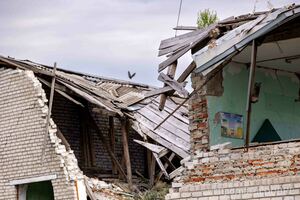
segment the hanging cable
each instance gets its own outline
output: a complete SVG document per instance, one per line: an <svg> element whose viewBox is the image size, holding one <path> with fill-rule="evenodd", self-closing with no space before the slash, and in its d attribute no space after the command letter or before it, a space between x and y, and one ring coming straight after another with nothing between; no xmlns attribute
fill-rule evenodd
<svg viewBox="0 0 300 200"><path fill-rule="evenodd" d="M180 17L182 5L182 0L180 0L180 4L178 13L177 20L176 27L178 27ZM175 38L177 35L177 28L175 31Z"/></svg>

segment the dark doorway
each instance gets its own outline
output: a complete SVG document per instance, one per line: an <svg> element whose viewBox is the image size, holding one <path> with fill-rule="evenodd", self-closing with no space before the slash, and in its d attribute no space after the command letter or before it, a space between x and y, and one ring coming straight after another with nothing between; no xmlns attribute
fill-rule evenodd
<svg viewBox="0 0 300 200"><path fill-rule="evenodd" d="M54 200L54 196L53 189L51 182L52 181L45 181L43 182L32 183L28 184L28 186L26 196L26 200Z"/></svg>

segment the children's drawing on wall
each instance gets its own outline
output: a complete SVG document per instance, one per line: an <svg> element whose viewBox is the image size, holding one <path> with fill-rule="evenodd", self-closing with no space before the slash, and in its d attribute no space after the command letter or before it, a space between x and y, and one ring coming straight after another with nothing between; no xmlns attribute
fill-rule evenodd
<svg viewBox="0 0 300 200"><path fill-rule="evenodd" d="M221 112L220 111L221 125L221 135L225 137L228 137L242 139L243 137L243 116L241 115L231 113Z"/></svg>

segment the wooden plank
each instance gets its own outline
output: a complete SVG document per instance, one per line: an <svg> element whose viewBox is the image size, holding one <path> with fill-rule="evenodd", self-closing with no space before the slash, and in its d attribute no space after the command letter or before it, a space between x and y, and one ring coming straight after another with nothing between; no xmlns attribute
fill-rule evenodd
<svg viewBox="0 0 300 200"><path fill-rule="evenodd" d="M200 29L199 28L195 26L177 26L172 29L174 30L178 30L193 31Z"/></svg>
<svg viewBox="0 0 300 200"><path fill-rule="evenodd" d="M187 157L189 154L187 150L184 150L179 147L175 144L174 144L168 140L168 138L161 137L161 136L155 133L148 128L147 125L142 125L146 123L145 122L141 122L143 123L140 123L141 131L146 135L152 139L159 144L165 147L174 152L178 155L183 158ZM134 122L137 123L139 122Z"/></svg>
<svg viewBox="0 0 300 200"><path fill-rule="evenodd" d="M182 112L179 110L173 114L173 117L182 122L188 126L189 126L189 120L187 116L188 114L188 110L185 111L187 112ZM171 109L170 106L168 106L169 99L168 101L167 99L166 104L166 105L164 109L165 113L171 114L170 113L176 108L176 104L174 104L174 107L173 105ZM158 103L155 101L150 102L154 105L154 109L157 105L158 107ZM189 129L185 129L183 130L187 130Z"/></svg>
<svg viewBox="0 0 300 200"><path fill-rule="evenodd" d="M190 139L189 128L189 124L183 122L172 115L170 118L170 121L168 121L166 126L161 126L164 128L172 132L178 136L177 132L179 128L180 134L181 135L182 133L182 139L189 141ZM162 120L169 115L169 113L165 111L160 111L158 112L156 107L154 106L156 105L149 104L149 105L145 107L140 111L143 112L150 112L155 114L158 118L158 120L154 119L149 121L155 121L153 122L158 123Z"/></svg>
<svg viewBox="0 0 300 200"><path fill-rule="evenodd" d="M56 63L54 63L53 73L52 76L53 76L52 78L50 94L49 101L48 112L46 120L46 129L44 135L42 151L41 160L42 164L44 162L45 152L47 141L47 140L49 133L49 123L51 115L53 103L54 92L55 88L55 83L56 77L55 79L56 69Z"/></svg>
<svg viewBox="0 0 300 200"><path fill-rule="evenodd" d="M150 170L150 175L149 179L150 187L151 189L154 185L155 177L155 172L156 160L151 152L150 156L151 154L151 159L150 168L149 172Z"/></svg>
<svg viewBox="0 0 300 200"><path fill-rule="evenodd" d="M187 142L175 136L171 133L161 128L156 129L158 130L151 131L154 129L155 125L152 121L147 121L144 117L137 113L135 115L137 119L140 124L141 130L148 136L163 146L173 151L180 156L184 158L184 157L188 156L188 154L190 147L190 143Z"/></svg>
<svg viewBox="0 0 300 200"><path fill-rule="evenodd" d="M158 175L156 181L160 180L164 172L162 170ZM170 162L172 161L175 156L175 153L172 153L168 159ZM165 169L167 169L169 165L168 163L165 163L164 166Z"/></svg>
<svg viewBox="0 0 300 200"><path fill-rule="evenodd" d="M177 60L173 62L168 68L168 73L167 71L168 76L172 79L174 79L176 71L177 65ZM161 94L160 99L159 110L163 110L163 108L164 108L167 97L167 94L165 93L163 94ZM166 82L164 85L165 86L167 86Z"/></svg>
<svg viewBox="0 0 300 200"><path fill-rule="evenodd" d="M126 166L127 172L127 180L130 189L134 189L132 187L132 176L131 165L129 149L128 138L128 122L127 118L123 118L122 120L121 118L121 128L122 132L123 150Z"/></svg>
<svg viewBox="0 0 300 200"><path fill-rule="evenodd" d="M67 151L71 150L70 144L68 142L64 136L61 132L59 128L57 128L57 132L56 133L57 137L61 140L63 145L65 146Z"/></svg>
<svg viewBox="0 0 300 200"><path fill-rule="evenodd" d="M167 179L171 178L169 176L169 175L164 167L164 166L161 161L159 157L156 153L153 152L153 156L155 157L156 161L158 164L158 165L163 172Z"/></svg>
<svg viewBox="0 0 300 200"><path fill-rule="evenodd" d="M191 32L187 33L174 37L166 39L161 41L159 48L160 50L166 48L167 48L171 46L185 42L185 41L202 33L205 29L203 29L199 30L201 29Z"/></svg>
<svg viewBox="0 0 300 200"><path fill-rule="evenodd" d="M88 182L86 178L84 178L84 181L86 189L87 194L91 200L97 200L97 199L92 190L88 184Z"/></svg>
<svg viewBox="0 0 300 200"><path fill-rule="evenodd" d="M147 142L139 141L141 140L136 140L134 139L133 141L143 146L148 149L157 154L159 154L163 151L167 149L166 148L158 145L152 144Z"/></svg>
<svg viewBox="0 0 300 200"><path fill-rule="evenodd" d="M195 68L196 70L196 65L194 61L192 61L186 69L180 76L177 80L179 83L182 82L184 82L192 72Z"/></svg>
<svg viewBox="0 0 300 200"><path fill-rule="evenodd" d="M187 134L183 133L178 129L173 128L171 129L167 129L168 126L160 127L160 128L156 130L153 130L156 126L158 124L152 121L156 121L151 119L151 120L144 116L139 113L136 113L140 115L139 118L142 117L143 122L142 122L144 126L145 126L149 129L154 131L153 132L162 137L166 137L170 141L178 146L183 149L188 150L188 148L190 145L189 140L184 139L181 137L186 137ZM177 130L181 133L179 134L174 131ZM140 123L140 121L142 119L138 119Z"/></svg>
<svg viewBox="0 0 300 200"><path fill-rule="evenodd" d="M170 166L174 171L176 168L172 162L171 161L170 162L168 158L164 157L161 159L167 162L165 163L169 165L167 166Z"/></svg>
<svg viewBox="0 0 300 200"><path fill-rule="evenodd" d="M166 60L159 64L159 67L158 72L161 72L163 70L172 63L182 56L191 49L195 46L201 41L209 37L209 32L215 28L216 28L217 24L218 23L208 26L210 27L205 28L203 32L202 32L198 35L197 36L193 42L191 42L189 46L183 49L172 56L170 57Z"/></svg>
<svg viewBox="0 0 300 200"><path fill-rule="evenodd" d="M166 131L173 135L175 137L184 141L184 144L189 143L190 139L190 134L189 136L188 128L186 129L181 128L181 127L174 123L178 123L181 122L177 120L173 120L174 118L171 119L174 121L168 121L161 126L162 130ZM159 113L153 112L149 106L147 106L137 112L142 115L146 120L151 122L156 125L160 123L166 117L161 116L161 114ZM188 127L187 125L184 126Z"/></svg>
<svg viewBox="0 0 300 200"><path fill-rule="evenodd" d="M88 101L99 106L104 108L114 113L118 113L121 116L123 116L123 113L117 109L111 108L104 104L105 103L98 100L98 99L84 91L77 88L63 81L58 80L60 83L64 85L71 90Z"/></svg>
<svg viewBox="0 0 300 200"><path fill-rule="evenodd" d="M55 91L64 97L76 104L82 107L84 107L84 105L80 102L76 100L66 93L60 90L60 88L59 90L57 85L56 83L55 90ZM49 87L51 87L51 84L47 81L39 77L37 78L44 84Z"/></svg>
<svg viewBox="0 0 300 200"><path fill-rule="evenodd" d="M28 69L34 72L34 73L38 73L43 74L48 76L53 77L53 73L45 70L41 70L28 65L24 66L25 65L20 64L20 62L16 60L14 60L0 56L0 61L1 61L13 66L24 70L28 70Z"/></svg>
<svg viewBox="0 0 300 200"><path fill-rule="evenodd" d="M183 172L184 168L182 166L178 168L177 169L170 173L170 179L172 179L178 175L182 174L181 173L182 170Z"/></svg>
<svg viewBox="0 0 300 200"><path fill-rule="evenodd" d="M190 63L190 64L186 69L180 76L176 81L180 83L185 81L192 72L195 68L196 70L196 65L194 61ZM169 87L171 86L168 86L158 89L150 91L147 94L146 92L145 98L146 98L158 95L159 94L170 92L174 92L173 88Z"/></svg>
<svg viewBox="0 0 300 200"><path fill-rule="evenodd" d="M175 54L174 55L170 57L166 60L159 64L159 67L158 72L161 72L162 71L167 67L176 61L187 52L191 49L191 45L188 46Z"/></svg>
<svg viewBox="0 0 300 200"><path fill-rule="evenodd" d="M191 93L189 98L187 98L181 103L175 108L177 109L175 109L162 121L153 129L155 130L168 120L174 113L176 113L177 110L181 107L188 101L190 97L194 95L198 90L199 89L195 90ZM202 88L201 86L200 88Z"/></svg>
<svg viewBox="0 0 300 200"><path fill-rule="evenodd" d="M177 107L179 104L177 103L175 103L171 100L167 100L169 101L166 101L166 107L169 107L170 109L170 110L174 111ZM181 115L187 116L188 114L188 109L184 107L180 107L176 112ZM158 103L159 103L158 98L157 98L153 100L153 102Z"/></svg>
<svg viewBox="0 0 300 200"><path fill-rule="evenodd" d="M173 90L170 86L166 86L166 87L161 88L150 91L145 94L145 98L147 98L162 94Z"/></svg>
<svg viewBox="0 0 300 200"><path fill-rule="evenodd" d="M172 79L168 76L163 73L160 73L160 74L158 78L159 81L161 81L172 88L172 89L176 91L185 98L187 98L189 94L189 93L185 88L186 83L182 82L183 83L178 83L177 81Z"/></svg>
<svg viewBox="0 0 300 200"><path fill-rule="evenodd" d="M158 55L159 57L170 53L174 53L178 52L178 51L183 49L189 46L191 40L189 40L185 41L184 43L182 43L172 46L171 47L160 50L159 49Z"/></svg>

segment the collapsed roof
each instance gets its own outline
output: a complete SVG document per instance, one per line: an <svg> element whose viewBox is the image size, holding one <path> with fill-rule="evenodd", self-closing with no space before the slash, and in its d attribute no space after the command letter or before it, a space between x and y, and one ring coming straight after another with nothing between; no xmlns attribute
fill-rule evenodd
<svg viewBox="0 0 300 200"><path fill-rule="evenodd" d="M107 78L86 74L61 69L57 69L55 73L56 82L55 87L55 91L59 93L76 104L83 106L85 105L74 97L78 96L95 105L94 111L109 115L121 117L128 116L132 123L132 127L145 139L149 137L156 143L183 158L189 156L189 142L188 119L187 114L188 112L186 107L181 107L172 117L169 121L159 128L155 129L160 122L164 120L164 117L169 115L181 100L180 98L172 97L168 98L167 103L167 107L164 111L157 110L157 96L147 98L147 93L156 89L147 85L114 79ZM51 84L45 79L53 76L53 67L40 64L27 60L19 60L8 57L0 56L0 65L19 68L33 71L41 82L50 87Z"/></svg>

